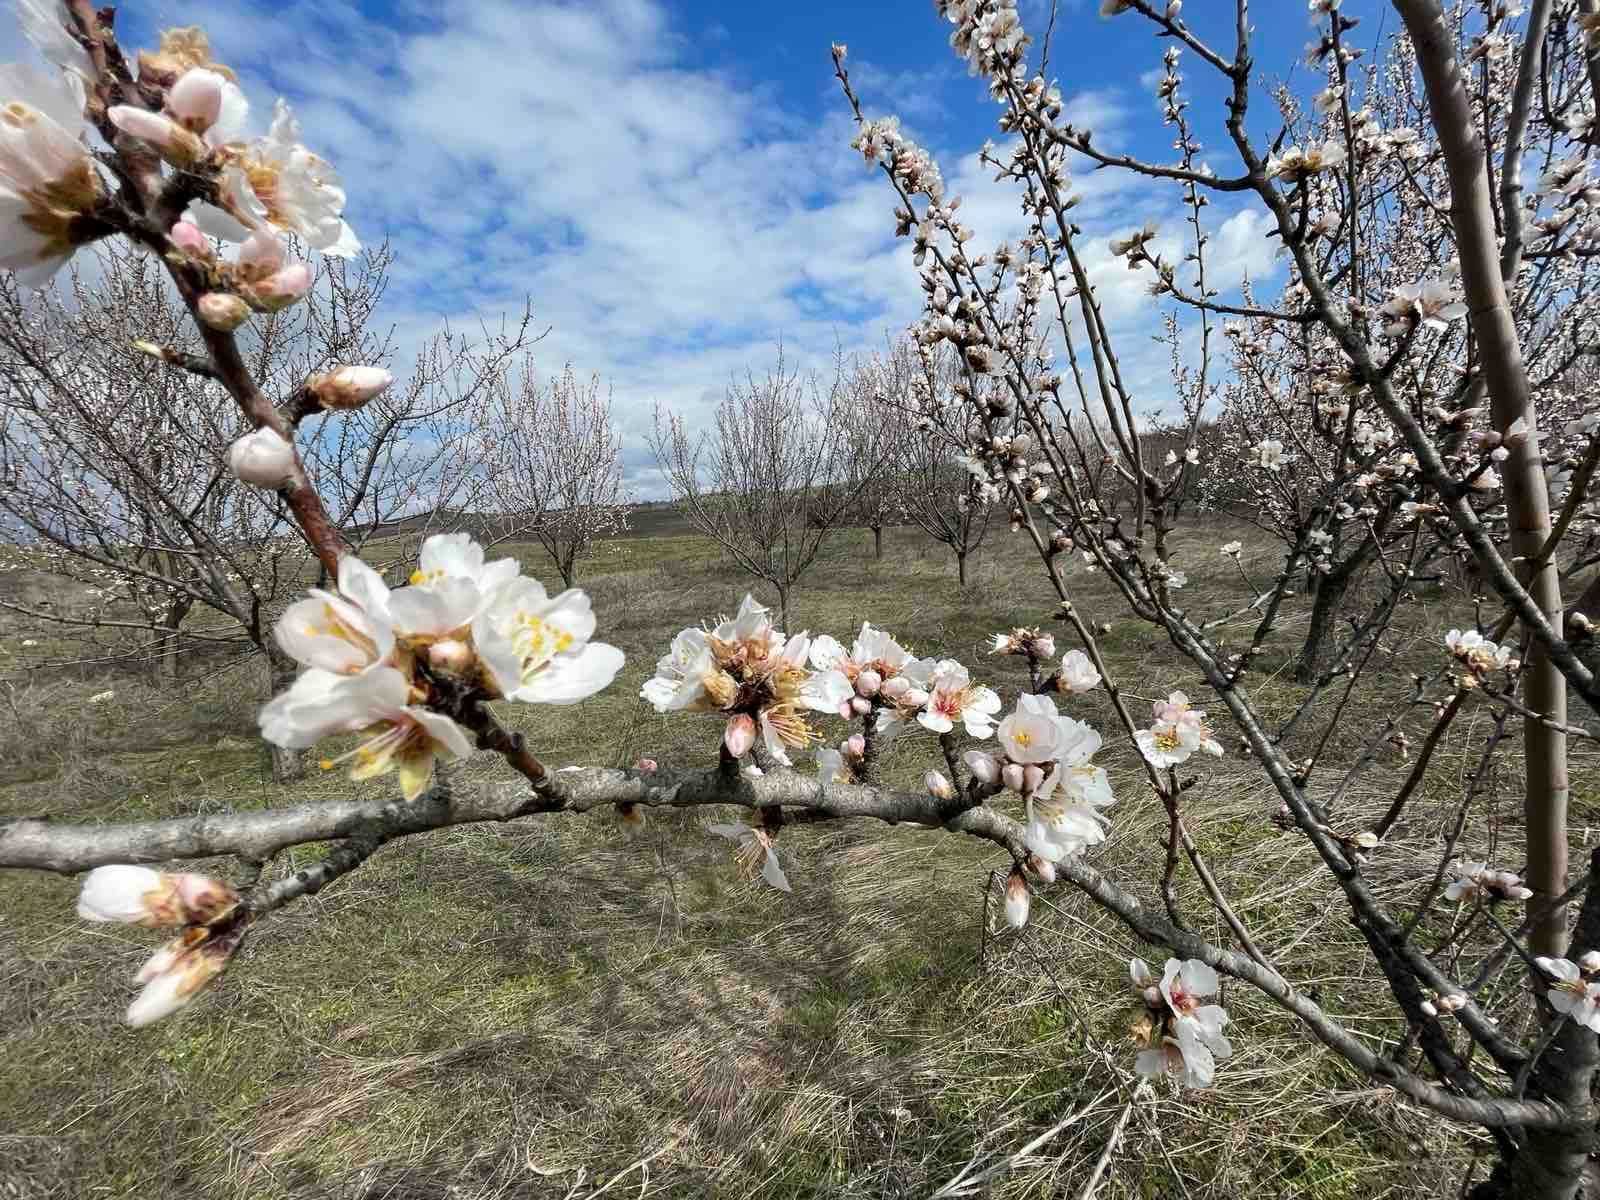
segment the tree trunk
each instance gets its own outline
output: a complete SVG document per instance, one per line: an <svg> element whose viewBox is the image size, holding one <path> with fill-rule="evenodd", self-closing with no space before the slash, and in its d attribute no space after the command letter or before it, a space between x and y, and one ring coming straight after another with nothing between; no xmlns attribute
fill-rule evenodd
<svg viewBox="0 0 1600 1200"><path fill-rule="evenodd" d="M304 757L300 751L265 743L268 750L272 776L275 783L288 783L302 778L305 773ZM267 652L269 667L269 697L280 693L292 685L296 677L298 665L293 659L284 654L274 645L268 645Z"/></svg>
<svg viewBox="0 0 1600 1200"><path fill-rule="evenodd" d="M957 550L958 574L958 582L960 586L965 587L967 583L967 552L963 550Z"/></svg>
<svg viewBox="0 0 1600 1200"><path fill-rule="evenodd" d="M155 682L159 685L169 685L176 682L178 674L181 625L192 608L193 600L187 596L179 596L170 600L162 620L163 632L155 663Z"/></svg>
<svg viewBox="0 0 1600 1200"><path fill-rule="evenodd" d="M875 560L881 560L883 556L883 526L872 526L872 530L874 541L874 556Z"/></svg>
<svg viewBox="0 0 1600 1200"><path fill-rule="evenodd" d="M1320 584L1316 591L1306 637L1295 666L1295 681L1302 684L1312 684L1320 677L1341 609L1352 578L1351 574L1342 573L1337 576L1322 576ZM1313 570L1312 575L1321 575Z"/></svg>
<svg viewBox="0 0 1600 1200"><path fill-rule="evenodd" d="M785 633L793 632L790 622L789 588L785 585L777 585L779 603L781 627Z"/></svg>
<svg viewBox="0 0 1600 1200"><path fill-rule="evenodd" d="M1533 558L1551 531L1548 490L1542 467L1537 415L1503 276L1484 154L1452 30L1436 0L1393 0L1414 43L1450 185L1450 215L1455 232L1463 286L1490 400L1493 427L1503 434L1520 418L1529 432L1501 466L1514 555ZM1536 894L1528 909L1539 917L1528 943L1533 954L1560 955L1566 947L1566 907L1550 903L1566 888L1568 783L1565 734L1547 724L1566 725L1566 683L1544 644L1534 639L1523 674L1523 703L1537 715L1524 720L1527 883ZM1563 613L1559 579L1554 562L1547 562L1524 586L1558 637L1561 633Z"/></svg>

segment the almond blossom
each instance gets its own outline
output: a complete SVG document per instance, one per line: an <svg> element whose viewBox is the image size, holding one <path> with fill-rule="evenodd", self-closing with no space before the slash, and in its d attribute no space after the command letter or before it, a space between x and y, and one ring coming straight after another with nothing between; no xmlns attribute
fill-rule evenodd
<svg viewBox="0 0 1600 1200"><path fill-rule="evenodd" d="M472 622L472 641L493 693L505 699L528 703L573 704L609 686L624 664L624 654L614 646L590 641L597 625L588 595L580 589L569 589L552 598L535 578L516 576L495 589L486 607Z"/></svg>
<svg viewBox="0 0 1600 1200"><path fill-rule="evenodd" d="M79 133L83 126L84 90L78 75L46 71L23 64L0 65L0 220L0 268L11 269L26 288L45 284L73 253L80 241L74 227L106 197L105 184Z"/></svg>
<svg viewBox="0 0 1600 1200"><path fill-rule="evenodd" d="M1090 691L1100 684L1102 677L1087 654L1078 649L1072 649L1063 654L1060 668L1055 677L1057 690L1067 694L1076 694Z"/></svg>
<svg viewBox="0 0 1600 1200"><path fill-rule="evenodd" d="M833 712L855 691L842 671L833 670L817 675L805 666L812 642L805 632L789 638L773 624L769 609L747 594L737 614L708 630L685 629L674 640L671 651L658 661L656 675L645 683L640 694L660 712L720 712L750 715L756 722L765 750L779 765L792 765L786 749L809 746L818 738L806 721L802 710Z"/></svg>
<svg viewBox="0 0 1600 1200"><path fill-rule="evenodd" d="M1595 1031L1600 1033L1600 983L1587 980L1584 976L1594 973L1564 958L1538 957L1535 962L1550 978L1545 997L1557 1012Z"/></svg>
<svg viewBox="0 0 1600 1200"><path fill-rule="evenodd" d="M1202 999L1218 992L1220 984L1214 969L1197 959L1168 959L1161 980L1155 984L1148 966L1136 958L1130 965L1130 974L1152 1013L1135 1031L1150 1044L1136 1057L1135 1070L1143 1076L1173 1075L1189 1087L1208 1087L1214 1079L1216 1062L1231 1056L1231 1045L1222 1032L1229 1019L1225 1009L1216 1004L1201 1004Z"/></svg>
<svg viewBox="0 0 1600 1200"><path fill-rule="evenodd" d="M753 828L742 822L725 824L713 823L707 827L710 832L736 842L735 859L742 871L748 876L759 874L768 885L784 892L792 892L792 888L783 872L775 851L772 835L767 830Z"/></svg>
<svg viewBox="0 0 1600 1200"><path fill-rule="evenodd" d="M938 734L953 731L955 721L960 720L970 736L981 739L989 737L994 731L994 715L1003 706L1000 697L990 688L972 683L967 669L957 661L945 659L935 663L929 678L927 703L916 719L920 725Z"/></svg>
<svg viewBox="0 0 1600 1200"><path fill-rule="evenodd" d="M1523 885L1521 877L1513 872L1493 869L1485 863L1452 859L1446 866L1451 879L1444 892L1445 898L1455 903L1467 900L1525 900L1532 897L1532 891Z"/></svg>
<svg viewBox="0 0 1600 1200"><path fill-rule="evenodd" d="M1481 675L1515 666L1516 662L1509 647L1502 646L1486 638L1475 630L1450 629L1445 637L1445 644L1453 656L1464 664L1476 675Z"/></svg>
<svg viewBox="0 0 1600 1200"><path fill-rule="evenodd" d="M284 651L303 665L335 674L355 674L387 661L394 650L395 638L387 613L389 590L382 578L355 555L346 555L339 563L338 595L319 589L311 589L309 598L290 604L275 627L273 635Z"/></svg>
<svg viewBox="0 0 1600 1200"><path fill-rule="evenodd" d="M361 245L342 216L346 195L335 169L300 143L300 128L288 103L278 100L269 134L248 144L233 143L223 148L224 163L218 182L220 206L197 200L189 209L187 218L211 235L227 241L242 242L252 230L270 228L296 236L312 248L336 257L352 257Z"/></svg>
<svg viewBox="0 0 1600 1200"><path fill-rule="evenodd" d="M408 677L392 667L381 667L350 677L313 669L302 674L290 688L263 708L259 721L264 739L287 748L304 749L334 734L362 731L368 735L358 747L336 758L321 760L324 770L350 762L349 776L358 781L397 771L403 795L409 800L420 795L431 779L436 758L461 759L471 754L473 746L465 731L449 717L420 705Z"/></svg>

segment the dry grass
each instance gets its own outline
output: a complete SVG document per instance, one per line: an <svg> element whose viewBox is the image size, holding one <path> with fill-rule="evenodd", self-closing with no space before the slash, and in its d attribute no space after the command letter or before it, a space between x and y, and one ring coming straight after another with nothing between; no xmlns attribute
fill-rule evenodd
<svg viewBox="0 0 1600 1200"><path fill-rule="evenodd" d="M796 827L783 835L792 898L742 883L700 814L660 814L633 836L603 816L459 830L386 848L363 871L266 923L215 991L172 1022L136 1033L117 1024L129 976L152 940L143 932L80 926L71 919L72 880L0 878L0 1197L453 1198L632 1196L926 1196L970 1164L976 1172L1082 1110L1080 1119L991 1181L998 1197L1078 1196L1130 1098L1126 958L1145 949L1072 892L1049 890L1023 935L981 929L992 849L930 832L864 826ZM1271 1006L1235 989L1236 1051L1217 1090L1180 1096L1161 1086L1135 1103L1099 1197L1433 1197L1464 1168L1462 1148L1424 1114L1341 1070ZM115 705L83 707L100 681L21 685L27 726L4 733L0 812L119 817L302 801L345 792L343 780L320 777L275 793L248 733L258 679L229 676L172 698L121 680ZM627 540L589 580L605 634L630 656L624 679L595 703L513 714L552 761L709 760L715 731L689 718L666 722L634 697L672 631L736 604L745 584L694 538ZM1296 976L1363 1034L1383 1038L1381 988L1311 851L1267 820L1276 803L1248 762L1229 756L1191 796L1191 825L1244 917ZM1000 540L962 593L951 564L905 534L874 564L858 539L837 545L798 594L798 623L845 636L867 615L931 652L977 661L987 631L1049 613L1049 592L1013 543ZM1373 866L1378 890L1398 899L1415 893L1419 852L1435 847L1483 728L1466 722L1441 759L1440 781ZM1162 822L1126 752L1108 754L1118 788L1115 836L1096 861L1148 890ZM1083 606L1115 624L1105 644L1131 693L1198 686L1169 648L1114 612L1095 578L1078 576ZM1429 657L1441 612L1419 602L1387 649L1389 679ZM1202 612L1237 594L1213 561L1221 533L1196 536L1187 597ZM1472 824L1479 845L1500 838L1500 861L1517 861L1514 806L1504 798ZM1402 767L1381 763L1344 805L1343 819L1371 819ZM1302 694L1270 665L1257 690L1267 712L1288 713ZM1381 710L1361 695L1331 751L1346 758ZM893 744L885 767L905 782L921 775L926 747L910 737ZM1183 900L1197 927L1217 932L1192 881ZM985 659L982 673L1014 691L1016 664ZM1293 618L1272 645L1285 662L1297 643ZM1105 728L1104 699L1095 696L1074 709ZM273 865L287 871L316 852L307 848ZM1517 747L1508 742L1499 769L1515 771Z"/></svg>

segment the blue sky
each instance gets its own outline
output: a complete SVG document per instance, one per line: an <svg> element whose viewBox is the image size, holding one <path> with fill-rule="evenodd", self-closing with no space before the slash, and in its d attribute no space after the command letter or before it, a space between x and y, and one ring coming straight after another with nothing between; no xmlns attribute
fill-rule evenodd
<svg viewBox="0 0 1600 1200"><path fill-rule="evenodd" d="M126 5L118 16L125 45L146 45L163 25L202 23L217 57L239 69L261 129L278 94L296 104L307 144L335 162L351 195L347 216L364 241L393 240L399 259L386 315L412 345L447 319L460 330L518 308L526 295L552 334L535 350L542 369L554 374L565 363L612 378L631 482L642 496L659 492L645 437L657 401L694 415L710 410L731 373L764 367L781 337L790 355L825 368L835 345L870 348L914 317L919 296L907 242L894 242L890 193L849 148L848 114L830 73L829 42L848 43L852 73L871 114L898 113L909 131L934 152L984 244L1016 230L1015 202L975 167L998 110L947 47L948 28L929 1L479 0L456 4L330 0L164 0ZM1150 87L1163 48L1136 17L1100 20L1095 0L1061 0L1051 64L1072 109L1108 143L1161 159L1172 153ZM1102 258L1103 299L1132 346L1130 368L1147 408L1161 407L1166 355L1145 337L1159 317L1136 278ZM1083 172L1082 222L1094 239L1175 214L1173 193L1137 181ZM1259 69L1309 89L1313 76L1297 61L1310 33L1304 0L1255 4ZM1271 276L1277 267L1255 217L1218 206L1216 253L1228 278ZM1198 61L1185 63L1203 135L1227 170L1219 90ZM1380 0L1346 0L1364 44L1396 20ZM1189 0L1184 17L1231 46L1223 0ZM1024 24L1042 34L1048 5L1022 0ZM1260 129L1271 115L1259 90Z"/></svg>

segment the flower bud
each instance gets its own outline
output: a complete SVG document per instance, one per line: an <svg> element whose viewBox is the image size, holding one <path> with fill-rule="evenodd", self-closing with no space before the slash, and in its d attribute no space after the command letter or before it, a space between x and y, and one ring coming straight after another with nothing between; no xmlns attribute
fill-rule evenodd
<svg viewBox="0 0 1600 1200"><path fill-rule="evenodd" d="M282 487L293 477L296 465L293 447L274 430L264 427L238 438L230 448L229 462L234 475L242 481L257 486L275 489Z"/></svg>
<svg viewBox="0 0 1600 1200"><path fill-rule="evenodd" d="M857 732L846 739L842 745L842 753L847 757L858 759L863 758L865 753L865 736Z"/></svg>
<svg viewBox="0 0 1600 1200"><path fill-rule="evenodd" d="M902 703L912 708L920 708L927 704L930 696L926 691L915 687L906 690L901 698Z"/></svg>
<svg viewBox="0 0 1600 1200"><path fill-rule="evenodd" d="M210 241L196 225L186 220L180 220L174 224L169 232L169 240L179 251L197 258L209 259L213 253Z"/></svg>
<svg viewBox="0 0 1600 1200"><path fill-rule="evenodd" d="M1021 764L1007 763L1001 773L1001 777L1006 787L1019 793L1023 791L1024 781L1024 772Z"/></svg>
<svg viewBox="0 0 1600 1200"><path fill-rule="evenodd" d="M1045 773L1043 768L1036 764L1029 764L1023 770L1024 792L1029 793L1036 792L1042 785L1045 779Z"/></svg>
<svg viewBox="0 0 1600 1200"><path fill-rule="evenodd" d="M145 985L127 1010L126 1019L131 1026L141 1027L183 1008L223 970L237 942L237 937L221 940L197 940L189 935L204 934L203 930L194 929L155 952L135 980Z"/></svg>
<svg viewBox="0 0 1600 1200"><path fill-rule="evenodd" d="M730 718L725 726L724 745L728 752L735 758L741 758L752 750L756 734L756 726L754 720L747 714L740 713Z"/></svg>
<svg viewBox="0 0 1600 1200"><path fill-rule="evenodd" d="M655 772L658 768L658 764L655 759L647 757L641 757L634 763L634 769L644 772Z"/></svg>
<svg viewBox="0 0 1600 1200"><path fill-rule="evenodd" d="M1419 1003L1420 1010L1427 1016L1435 1018L1438 1014L1438 1010L1434 1003L1425 1000Z"/></svg>
<svg viewBox="0 0 1600 1200"><path fill-rule="evenodd" d="M126 105L114 105L107 110L107 116L119 130L154 147L164 160L180 168L190 167L207 155L207 148L202 140L194 133L165 115Z"/></svg>
<svg viewBox="0 0 1600 1200"><path fill-rule="evenodd" d="M974 780L983 784L992 784L999 779L1000 768L993 756L982 751L973 750L965 752L963 760Z"/></svg>
<svg viewBox="0 0 1600 1200"><path fill-rule="evenodd" d="M166 110L187 129L195 133L203 133L216 123L221 113L226 81L219 73L201 68L192 68L184 73L172 86L167 95Z"/></svg>
<svg viewBox="0 0 1600 1200"><path fill-rule="evenodd" d="M1033 650L1038 657L1047 659L1054 657L1056 648L1053 634L1044 633L1037 636L1033 639Z"/></svg>
<svg viewBox="0 0 1600 1200"><path fill-rule="evenodd" d="M956 794L953 784L944 774L936 770L929 770L924 776L924 784L929 794L938 799L946 801L954 799Z"/></svg>
<svg viewBox="0 0 1600 1200"><path fill-rule="evenodd" d="M231 332L248 320L251 312L249 305L239 296L228 293L211 292L202 295L197 302L197 310L200 320L210 328L224 332Z"/></svg>
<svg viewBox="0 0 1600 1200"><path fill-rule="evenodd" d="M850 701L852 711L854 715L863 716L871 712L872 708L871 702L864 697L858 695Z"/></svg>
<svg viewBox="0 0 1600 1200"><path fill-rule="evenodd" d="M448 638L434 643L428 647L427 656L429 665L447 675L463 675L474 666L475 657L472 647L459 639Z"/></svg>
<svg viewBox="0 0 1600 1200"><path fill-rule="evenodd" d="M855 683L856 691L860 696L869 698L878 694L883 682L880 674L873 670L868 669L860 672L857 676Z"/></svg>
<svg viewBox="0 0 1600 1200"><path fill-rule="evenodd" d="M277 312L298 302L308 293L314 280L309 265L302 262L287 265L256 283L241 285L242 292L248 303L256 309L265 312Z"/></svg>
<svg viewBox="0 0 1600 1200"><path fill-rule="evenodd" d="M1057 877L1056 869L1054 864L1036 854L1030 853L1025 860L1025 866L1036 878L1045 883L1054 883Z"/></svg>
<svg viewBox="0 0 1600 1200"><path fill-rule="evenodd" d="M1577 961L1580 970L1587 974L1592 974L1600 972L1600 952L1592 950L1583 954Z"/></svg>
<svg viewBox="0 0 1600 1200"><path fill-rule="evenodd" d="M348 409L359 408L389 388L393 382L393 375L385 369L369 366L352 365L339 367L332 371L313 375L306 381L305 388L325 409Z"/></svg>
<svg viewBox="0 0 1600 1200"><path fill-rule="evenodd" d="M880 688L880 693L887 698L898 701L904 697L911 688L911 682L903 676L896 676L882 682Z"/></svg>
<svg viewBox="0 0 1600 1200"><path fill-rule="evenodd" d="M837 708L837 715L846 720L852 719L854 715L854 711L852 704L854 697L850 697L841 701Z"/></svg>
<svg viewBox="0 0 1600 1200"><path fill-rule="evenodd" d="M1026 881L1020 869L1014 866L1008 876L1005 891L1005 907L1007 923L1014 928L1021 928L1026 924L1029 916L1030 898Z"/></svg>

